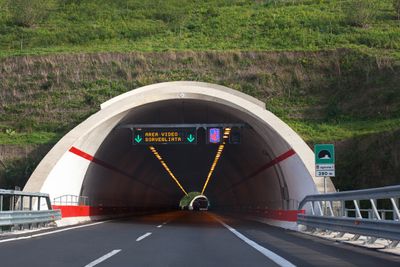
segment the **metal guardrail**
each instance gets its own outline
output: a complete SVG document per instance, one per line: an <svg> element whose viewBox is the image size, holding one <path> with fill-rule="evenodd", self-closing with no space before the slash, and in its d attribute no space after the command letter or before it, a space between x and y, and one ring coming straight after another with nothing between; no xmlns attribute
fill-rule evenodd
<svg viewBox="0 0 400 267"><path fill-rule="evenodd" d="M61 214L59 210L49 210L47 211L6 211L0 213L0 226L24 225L30 225L44 223L49 223L61 219Z"/></svg>
<svg viewBox="0 0 400 267"><path fill-rule="evenodd" d="M0 212L7 210L27 210L25 209L32 210L40 210L42 206L43 202L40 201L44 198L46 207L47 209L51 209L51 205L49 195L44 193L32 193L20 191L0 189ZM36 207L32 206L36 200ZM28 199L28 204L25 200Z"/></svg>
<svg viewBox="0 0 400 267"><path fill-rule="evenodd" d="M54 198L53 200L53 204L56 205L70 205L74 206L85 205L89 205L89 198L86 196L67 195L62 195L62 196Z"/></svg>
<svg viewBox="0 0 400 267"><path fill-rule="evenodd" d="M315 201L339 201L356 200L377 199L400 198L400 184L395 186L389 186L377 188L357 190L347 191L332 193L311 195L307 196L300 202L299 207L300 208L305 205L306 202Z"/></svg>
<svg viewBox="0 0 400 267"><path fill-rule="evenodd" d="M346 233L355 234L352 240L356 240L362 235L371 237L367 242L373 244L377 238L384 238L392 241L388 247L396 247L400 242L400 214L399 209L400 185L398 186L391 186L378 188L331 193L306 196L300 203L298 208L299 210L307 207L307 214L298 214L298 223L314 229L321 229L341 232L337 237L341 237ZM379 202L384 203L382 202L386 201L383 209L379 209ZM369 208L360 208L360 203ZM391 204L391 210L386 207ZM345 206L352 206L350 209Z"/></svg>
<svg viewBox="0 0 400 267"><path fill-rule="evenodd" d="M50 199L48 194L40 193L30 193L21 191L0 189L0 232L5 229L9 229L13 230L17 228L23 229L27 226L29 228L46 224L61 219L61 214L60 210L52 210Z"/></svg>

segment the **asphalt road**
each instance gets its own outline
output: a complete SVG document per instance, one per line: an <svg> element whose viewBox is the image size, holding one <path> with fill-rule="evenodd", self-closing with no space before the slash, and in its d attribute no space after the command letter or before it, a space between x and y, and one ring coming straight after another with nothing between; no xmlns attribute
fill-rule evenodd
<svg viewBox="0 0 400 267"><path fill-rule="evenodd" d="M209 212L195 212L184 211L135 217L107 222L26 239L0 243L0 266L143 266L287 266L291 264L299 266L400 266L400 257L390 255L363 248L332 242L309 236L303 234L237 218L217 216Z"/></svg>

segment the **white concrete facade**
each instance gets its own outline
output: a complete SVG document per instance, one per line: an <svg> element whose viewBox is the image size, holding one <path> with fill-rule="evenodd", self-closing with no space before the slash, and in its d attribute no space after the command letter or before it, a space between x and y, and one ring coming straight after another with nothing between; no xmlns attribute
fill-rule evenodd
<svg viewBox="0 0 400 267"><path fill-rule="evenodd" d="M25 187L24 191L49 193L52 199L64 195L81 195L82 185L90 162L69 152L70 147L75 147L91 155L95 155L97 151L105 139L124 116L139 107L162 101L181 99L186 99L209 102L228 107L235 112L236 117L241 118L253 127L254 131L269 144L271 158L277 157L291 149L295 150L295 155L279 163L279 170L274 175L279 176L287 186L290 200L299 202L306 195L323 191L323 179L314 177L314 153L301 138L298 134L293 131L290 127L266 109L264 103L250 96L229 88L213 84L197 82L167 82L142 87L120 95L102 104L101 109L76 127L63 137L44 158L33 173ZM328 179L328 192L336 191L333 185ZM115 185L115 189L122 187L120 183ZM262 180L262 176L255 178Z"/></svg>

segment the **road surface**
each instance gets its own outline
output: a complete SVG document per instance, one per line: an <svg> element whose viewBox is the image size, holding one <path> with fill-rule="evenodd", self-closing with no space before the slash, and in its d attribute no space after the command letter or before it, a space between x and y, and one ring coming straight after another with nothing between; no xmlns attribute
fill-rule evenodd
<svg viewBox="0 0 400 267"><path fill-rule="evenodd" d="M0 243L0 266L58 266L142 266L276 266L400 266L400 257L367 249L325 240L295 232L281 229L263 224L225 216L218 216L210 212L177 211L163 214L138 216L127 219L110 221L38 236L26 239Z"/></svg>

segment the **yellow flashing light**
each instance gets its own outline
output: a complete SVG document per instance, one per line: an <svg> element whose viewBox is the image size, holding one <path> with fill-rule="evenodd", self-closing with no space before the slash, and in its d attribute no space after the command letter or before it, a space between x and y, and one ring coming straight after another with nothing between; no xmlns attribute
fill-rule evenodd
<svg viewBox="0 0 400 267"><path fill-rule="evenodd" d="M167 172L175 182L178 186L183 192L186 196L188 194L178 180L169 168L165 162L159 154L157 150L152 146L149 146L149 148L151 151L160 162L161 164Z"/></svg>
<svg viewBox="0 0 400 267"><path fill-rule="evenodd" d="M219 159L220 159L222 153L225 145L224 144L220 144L218 149L216 155L209 172L207 176L207 178L201 192L201 194L205 194L204 193L206 189L210 179L217 164Z"/></svg>

